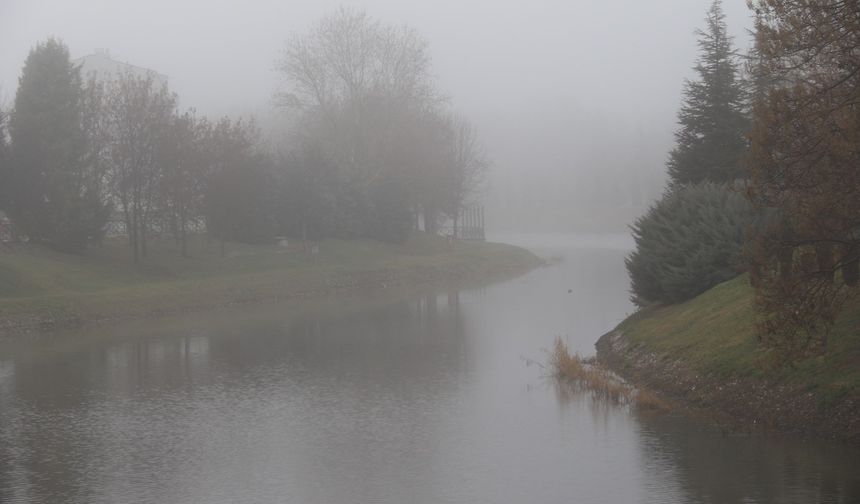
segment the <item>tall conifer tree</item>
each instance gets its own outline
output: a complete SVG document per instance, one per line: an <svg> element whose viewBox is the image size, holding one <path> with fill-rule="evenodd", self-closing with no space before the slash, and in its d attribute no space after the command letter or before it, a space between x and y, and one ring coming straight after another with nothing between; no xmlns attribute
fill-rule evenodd
<svg viewBox="0 0 860 504"><path fill-rule="evenodd" d="M82 85L79 69L71 63L67 47L58 40L50 39L32 49L25 62L16 95L14 109L10 117L11 161L4 184L9 189L6 209L13 220L18 231L28 236L31 241L40 242L65 250L81 250L89 240L100 236L109 211L100 196L94 188L86 162L87 140L81 124Z"/></svg>
<svg viewBox="0 0 860 504"><path fill-rule="evenodd" d="M731 38L728 34L720 0L715 0L708 11L706 19L706 29L697 31L700 57L695 67L699 79L685 83L684 102L678 115L680 129L676 133L676 146L670 154L667 165L672 186L705 181L728 182L744 177L741 161L747 143L745 137L748 128L743 87L739 76L738 65Z"/></svg>
<svg viewBox="0 0 860 504"><path fill-rule="evenodd" d="M7 123L8 115L4 109L0 108L0 212L6 208L6 203L8 196L8 167L9 163L7 129Z"/></svg>

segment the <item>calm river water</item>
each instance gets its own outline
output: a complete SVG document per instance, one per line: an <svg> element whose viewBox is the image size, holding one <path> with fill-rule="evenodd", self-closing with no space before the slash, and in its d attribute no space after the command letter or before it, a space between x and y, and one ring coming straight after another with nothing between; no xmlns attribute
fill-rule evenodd
<svg viewBox="0 0 860 504"><path fill-rule="evenodd" d="M855 449L791 438L724 434L706 422L675 416L645 416L558 388L539 365L556 334L564 337L573 349L591 355L594 341L631 311L623 262L628 243L624 238L508 237L560 262L516 279L486 287L460 290L386 292L281 306L270 305L70 334L56 334L0 343L0 503L645 503L860 502L860 453Z"/></svg>

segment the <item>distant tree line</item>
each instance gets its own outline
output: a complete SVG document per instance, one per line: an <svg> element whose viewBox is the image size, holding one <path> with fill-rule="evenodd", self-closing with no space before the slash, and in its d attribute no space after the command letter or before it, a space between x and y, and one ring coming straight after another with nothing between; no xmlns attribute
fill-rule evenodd
<svg viewBox="0 0 860 504"><path fill-rule="evenodd" d="M749 2L756 15L755 46L746 57L745 77L727 34L719 0L714 1L708 13L706 30L699 32L701 56L695 68L699 79L686 83L676 143L667 163L671 181L662 199L632 226L637 249L626 260L632 283L632 300L639 305L682 302L746 270L755 289L759 339L783 359L792 360L823 348L833 322L846 301L857 293L860 271L860 119L860 3L835 0L812 2L789 0L758 0Z"/></svg>
<svg viewBox="0 0 860 504"><path fill-rule="evenodd" d="M473 126L451 111L432 83L427 45L412 29L388 27L359 11L342 9L323 19L313 30L289 43L278 65L290 84L281 97L281 105L298 112L301 119L288 149L266 150L254 121L226 119L211 121L192 110L179 112L176 95L150 75L82 76L62 42L53 38L34 46L24 65L12 110L0 113L0 207L12 222L17 235L62 250L76 252L103 238L110 217L120 215L135 262L147 257L151 235L167 231L176 238L186 256L188 234L202 223L210 236L223 241L263 242L280 235L315 241L328 237L368 237L391 241L403 241L421 220L426 231L435 232L442 219L452 219L456 231L459 216L479 187L487 162Z"/></svg>

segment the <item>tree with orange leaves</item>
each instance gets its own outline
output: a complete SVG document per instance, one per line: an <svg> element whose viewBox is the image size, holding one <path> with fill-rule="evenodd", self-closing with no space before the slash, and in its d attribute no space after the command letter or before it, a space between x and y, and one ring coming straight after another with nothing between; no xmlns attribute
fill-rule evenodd
<svg viewBox="0 0 860 504"><path fill-rule="evenodd" d="M752 201L770 212L770 224L751 239L752 276L760 318L759 333L762 339L790 359L805 355L826 345L827 332L847 297L856 294L860 253L860 3L856 0L750 0L749 5L756 13L755 81L759 87L755 95L749 164L751 175L749 194Z"/></svg>

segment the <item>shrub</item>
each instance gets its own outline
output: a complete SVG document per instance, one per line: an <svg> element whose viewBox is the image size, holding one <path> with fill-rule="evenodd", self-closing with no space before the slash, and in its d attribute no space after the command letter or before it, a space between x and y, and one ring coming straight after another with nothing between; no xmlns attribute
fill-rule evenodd
<svg viewBox="0 0 860 504"><path fill-rule="evenodd" d="M700 184L679 186L669 191L641 217L631 227L637 247L625 261L631 280L631 300L640 307L656 303L678 303L692 298L712 287L734 277L743 272L742 250L745 231L757 221L756 213L744 196L724 185L706 182Z"/></svg>

